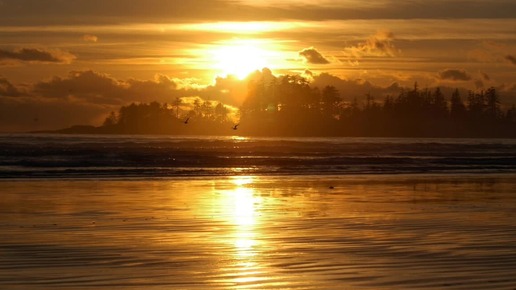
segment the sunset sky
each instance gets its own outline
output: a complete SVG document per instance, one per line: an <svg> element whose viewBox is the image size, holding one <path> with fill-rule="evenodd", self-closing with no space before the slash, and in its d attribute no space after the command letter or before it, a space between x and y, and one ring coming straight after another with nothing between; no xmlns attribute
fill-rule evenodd
<svg viewBox="0 0 516 290"><path fill-rule="evenodd" d="M171 103L177 97L198 97L238 107L246 96L245 76L266 66L275 74L301 74L317 85L334 84L343 96L360 98L367 92L379 94L400 86L412 86L416 80L421 87L459 87L476 91L491 86L498 88L504 102L516 103L516 2L512 0L409 0L405 1L311 0L187 0L0 0L0 132L63 128L75 124L100 125L109 112L129 103L156 101Z"/></svg>

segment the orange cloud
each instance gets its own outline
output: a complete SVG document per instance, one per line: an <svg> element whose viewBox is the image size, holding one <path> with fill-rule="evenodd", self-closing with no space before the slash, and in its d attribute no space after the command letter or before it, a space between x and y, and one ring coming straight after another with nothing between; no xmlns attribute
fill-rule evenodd
<svg viewBox="0 0 516 290"><path fill-rule="evenodd" d="M86 35L83 35L82 39L86 42L92 42L94 43L98 41L98 37L94 35L88 34L84 34Z"/></svg>
<svg viewBox="0 0 516 290"><path fill-rule="evenodd" d="M218 78L213 86L196 86L191 83L186 87L166 75L158 74L151 80L130 79L126 80L120 80L99 72L89 70L87 71L72 71L65 77L55 76L51 80L39 82L33 85L31 94L51 99L65 99L102 105L125 105L131 102L148 102L155 101L172 103L177 97L196 96L227 104L238 105L243 99L247 91L247 85L246 81L233 78Z"/></svg>
<svg viewBox="0 0 516 290"><path fill-rule="evenodd" d="M235 99L242 99L246 89L246 82L242 80L218 79L215 85L197 89L178 86L176 80L161 74L157 74L154 79L148 80L131 79L125 80L120 80L99 72L89 70L87 71L73 71L64 77L56 76L48 80L38 82L29 86L26 92L18 88L6 79L0 77L0 131L24 131L38 129L56 129L78 124L92 124L99 125L110 111L117 111L121 105L126 105L130 103L149 102L155 101L171 104L179 97L182 101L182 110L188 110L192 108L192 102L196 99L203 104L208 98L214 106L221 102L233 117L237 112L237 107L228 103L236 103Z"/></svg>
<svg viewBox="0 0 516 290"><path fill-rule="evenodd" d="M299 54L305 61L306 63L313 64L328 64L331 62L325 58L322 54L313 47L309 47L311 48L306 48L300 51Z"/></svg>
<svg viewBox="0 0 516 290"><path fill-rule="evenodd" d="M360 58L366 56L383 56L394 57L399 53L399 49L396 48L393 42L394 42L395 38L393 33L388 31L379 31L374 35L370 36L366 41L358 44L358 45L345 48L345 52L346 52L355 58Z"/></svg>

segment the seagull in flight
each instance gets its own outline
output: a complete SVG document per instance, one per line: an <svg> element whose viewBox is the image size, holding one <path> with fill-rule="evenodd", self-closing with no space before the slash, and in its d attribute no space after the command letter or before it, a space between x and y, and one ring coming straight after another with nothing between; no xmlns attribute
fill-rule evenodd
<svg viewBox="0 0 516 290"><path fill-rule="evenodd" d="M186 124L188 124L188 122L190 118L189 116L183 123Z"/></svg>
<svg viewBox="0 0 516 290"><path fill-rule="evenodd" d="M235 124L232 128L233 130L237 130L239 128L236 128L240 125L239 124Z"/></svg>

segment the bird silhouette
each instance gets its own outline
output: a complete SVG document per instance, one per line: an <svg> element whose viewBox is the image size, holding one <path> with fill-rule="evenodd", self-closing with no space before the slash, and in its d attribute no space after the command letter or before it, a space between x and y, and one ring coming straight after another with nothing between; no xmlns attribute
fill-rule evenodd
<svg viewBox="0 0 516 290"><path fill-rule="evenodd" d="M239 124L235 124L232 128L233 130L237 130L239 128L236 128L240 125Z"/></svg>
<svg viewBox="0 0 516 290"><path fill-rule="evenodd" d="M188 122L190 118L189 116L184 122L184 124L188 124Z"/></svg>

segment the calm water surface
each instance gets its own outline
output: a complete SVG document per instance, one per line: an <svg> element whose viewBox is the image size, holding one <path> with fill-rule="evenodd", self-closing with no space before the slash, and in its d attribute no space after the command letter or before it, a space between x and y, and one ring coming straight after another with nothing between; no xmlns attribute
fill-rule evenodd
<svg viewBox="0 0 516 290"><path fill-rule="evenodd" d="M0 134L0 178L48 178L151 177L253 175L318 175L444 173L516 173L516 139L371 138L276 138L192 136L69 135L21 134Z"/></svg>
<svg viewBox="0 0 516 290"><path fill-rule="evenodd" d="M349 289L516 289L516 174L498 174L494 175L445 175L274 176L197 177L144 180L96 179L76 180L0 180L0 289L7 289Z"/></svg>

